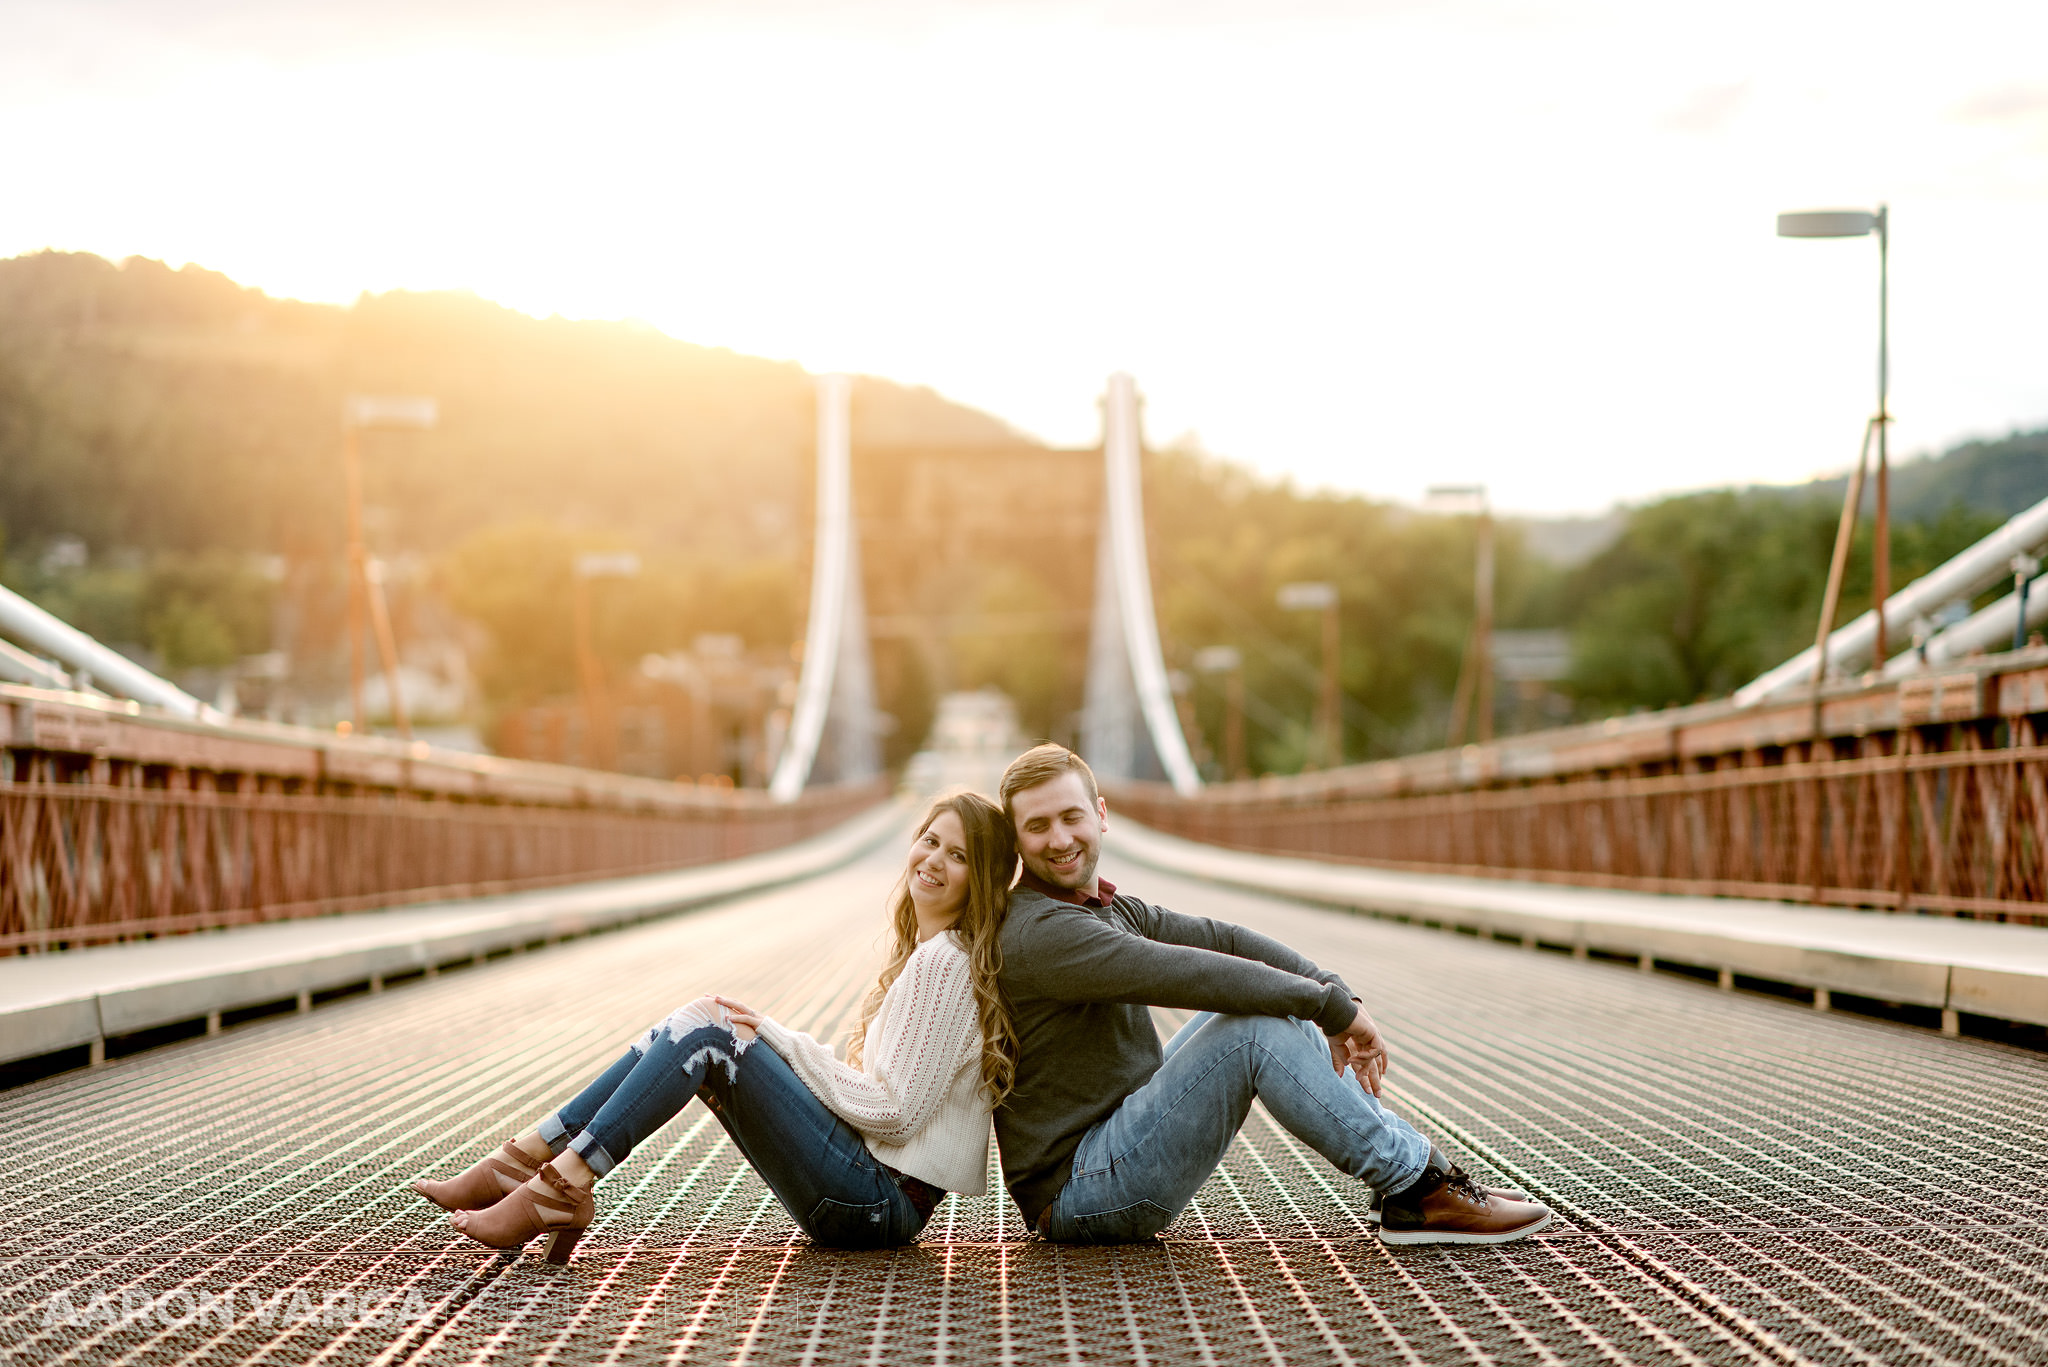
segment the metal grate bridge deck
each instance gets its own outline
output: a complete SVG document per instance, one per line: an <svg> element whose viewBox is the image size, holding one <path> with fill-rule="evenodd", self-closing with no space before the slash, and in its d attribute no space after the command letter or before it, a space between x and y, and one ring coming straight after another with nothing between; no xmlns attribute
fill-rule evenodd
<svg viewBox="0 0 2048 1367"><path fill-rule="evenodd" d="M1219 1172L1161 1241L1141 1247L1067 1250L1029 1239L1005 1196L945 1202L920 1245L890 1253L833 1253L805 1243L701 1106L694 1105L600 1186L600 1219L568 1268L476 1249L403 1186L413 1174L455 1171L571 1093L649 1021L702 990L722 990L822 1034L848 1019L872 970L892 852L823 878L685 916L266 1021L0 1094L0 1139L14 1212L0 1241L0 1354L21 1364L892 1363L2048 1363L2048 1057L1685 982L1251 897L1144 871L1129 886L1178 910L1236 918L1294 943L1365 991L1396 1046L1393 1103L1481 1171L1523 1184L1561 1211L1560 1227L1527 1243L1492 1249L1383 1249L1363 1221L1364 1193L1257 1113Z"/></svg>

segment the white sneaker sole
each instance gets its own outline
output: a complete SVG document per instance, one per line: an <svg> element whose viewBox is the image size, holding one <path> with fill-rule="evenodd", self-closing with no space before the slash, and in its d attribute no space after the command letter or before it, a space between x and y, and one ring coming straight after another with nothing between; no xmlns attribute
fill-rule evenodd
<svg viewBox="0 0 2048 1367"><path fill-rule="evenodd" d="M1555 1220L1554 1212L1547 1211L1541 1219L1513 1230L1497 1233L1479 1233L1459 1231L1410 1230L1398 1231L1380 1227L1379 1238L1383 1244L1396 1245L1459 1244L1500 1244L1524 1239L1549 1227Z"/></svg>
<svg viewBox="0 0 2048 1367"><path fill-rule="evenodd" d="M1518 1189L1502 1187L1489 1189L1505 1199L1528 1202L1534 1199ZM1365 1217L1368 1224L1378 1227L1382 1222L1382 1211L1378 1203L1369 1207Z"/></svg>

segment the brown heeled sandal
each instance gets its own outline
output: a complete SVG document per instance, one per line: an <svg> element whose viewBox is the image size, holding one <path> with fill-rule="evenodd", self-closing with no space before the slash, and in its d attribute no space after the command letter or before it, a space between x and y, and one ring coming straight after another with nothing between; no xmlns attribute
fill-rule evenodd
<svg viewBox="0 0 2048 1367"><path fill-rule="evenodd" d="M420 1178L410 1183L411 1189L446 1210L480 1210L492 1206L532 1177L537 1165L509 1139L497 1154L488 1155L461 1175L445 1181ZM513 1183L508 1189L501 1177Z"/></svg>
<svg viewBox="0 0 2048 1367"><path fill-rule="evenodd" d="M486 1210L470 1213L456 1226L461 1232L485 1246L501 1249L520 1248L537 1236L548 1236L543 1255L550 1264L565 1264L595 1215L592 1192L572 1185L550 1163L542 1166L537 1173L552 1190L538 1193L529 1185L523 1185Z"/></svg>

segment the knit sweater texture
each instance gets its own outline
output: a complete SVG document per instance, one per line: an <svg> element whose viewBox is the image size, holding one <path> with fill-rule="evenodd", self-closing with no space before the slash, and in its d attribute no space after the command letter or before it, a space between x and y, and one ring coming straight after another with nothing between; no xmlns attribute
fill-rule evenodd
<svg viewBox="0 0 2048 1367"><path fill-rule="evenodd" d="M865 1032L861 1067L840 1061L825 1043L764 1018L758 1032L828 1109L862 1133L873 1156L894 1169L950 1191L976 1196L986 1193L991 1109L981 1078L982 1037L968 954L952 932L947 930L914 949Z"/></svg>
<svg viewBox="0 0 2048 1367"><path fill-rule="evenodd" d="M1343 1031L1358 1010L1343 981L1276 940L1230 923L1183 915L1118 892L1105 907L1073 906L1021 885L1014 890L1003 936L1002 983L1019 1037L1020 1057L1013 1089L994 1116L1006 1184L1029 1225L1055 1199L1070 1175L1074 1152L1084 1134L1148 1081L1162 1063L1162 1047L1147 1006L1314 1020L1328 1035Z"/></svg>

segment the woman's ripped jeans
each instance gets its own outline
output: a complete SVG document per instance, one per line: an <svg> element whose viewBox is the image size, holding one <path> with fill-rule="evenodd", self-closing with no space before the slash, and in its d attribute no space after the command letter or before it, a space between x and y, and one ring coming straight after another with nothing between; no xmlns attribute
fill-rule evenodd
<svg viewBox="0 0 2048 1367"><path fill-rule="evenodd" d="M890 1169L873 1157L859 1132L828 1110L771 1048L738 1036L718 1002L708 997L689 1003L646 1032L578 1096L540 1123L540 1134L557 1154L571 1148L601 1177L700 1094L741 1151L806 1234L823 1245L848 1248L889 1247L914 1241L927 1219L897 1183Z"/></svg>

